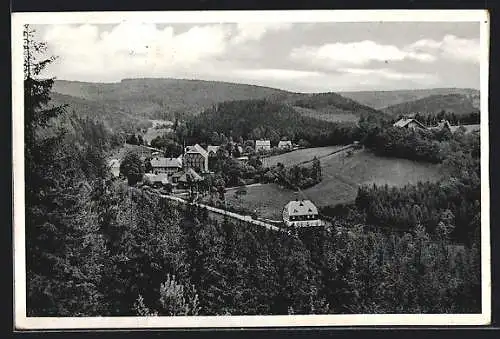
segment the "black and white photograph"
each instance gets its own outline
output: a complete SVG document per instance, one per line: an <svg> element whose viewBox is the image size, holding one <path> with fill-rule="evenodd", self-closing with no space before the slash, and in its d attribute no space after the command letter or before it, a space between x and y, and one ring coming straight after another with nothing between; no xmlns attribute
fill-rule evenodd
<svg viewBox="0 0 500 339"><path fill-rule="evenodd" d="M311 11L251 11L16 13L12 15L14 223L14 286L15 326L19 329L188 328L398 325L485 325L491 322L491 292L489 220L488 105L489 22L486 10L453 11Z"/></svg>

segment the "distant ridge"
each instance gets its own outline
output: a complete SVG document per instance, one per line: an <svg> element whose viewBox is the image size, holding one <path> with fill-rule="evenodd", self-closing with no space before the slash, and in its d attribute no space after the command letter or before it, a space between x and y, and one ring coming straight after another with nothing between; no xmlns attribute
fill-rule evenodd
<svg viewBox="0 0 500 339"><path fill-rule="evenodd" d="M351 121L364 114L385 114L379 111L333 92L325 93L296 93L263 86L205 80L165 78L126 78L118 82L104 83L97 83L63 80L55 80L53 92L67 96L66 101L73 97L78 98L78 104L82 100L98 103L100 107L111 107L127 114L145 118L163 118L169 120L173 119L177 115L190 116L197 115L217 103L242 100L257 100L264 99L272 102L304 108L300 110L301 114L322 120L335 121Z"/></svg>
<svg viewBox="0 0 500 339"><path fill-rule="evenodd" d="M417 112L435 114L443 111L456 114L457 115L466 115L475 112L479 112L479 95L471 94L464 94L455 93L451 94L443 94L426 96L426 97L411 101L401 103L384 108L383 111L389 114L394 115L413 113Z"/></svg>
<svg viewBox="0 0 500 339"><path fill-rule="evenodd" d="M429 89L396 90L392 91L352 91L338 92L343 96L349 98L367 106L377 109L383 109L387 107L428 97L428 96L437 95L459 94L466 95L475 95L479 96L479 90L470 88L433 88Z"/></svg>

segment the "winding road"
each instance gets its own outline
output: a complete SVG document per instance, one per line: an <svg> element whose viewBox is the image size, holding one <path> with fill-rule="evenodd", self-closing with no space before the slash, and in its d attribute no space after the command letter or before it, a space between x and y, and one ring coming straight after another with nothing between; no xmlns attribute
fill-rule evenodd
<svg viewBox="0 0 500 339"><path fill-rule="evenodd" d="M223 215L249 223L274 231L283 232L288 232L284 229L258 220L253 219L251 216L243 215L221 209L210 206L204 204L194 203L194 205L205 209L211 212L219 215ZM185 204L189 204L189 202L184 199L170 195L160 194L160 197L179 202Z"/></svg>

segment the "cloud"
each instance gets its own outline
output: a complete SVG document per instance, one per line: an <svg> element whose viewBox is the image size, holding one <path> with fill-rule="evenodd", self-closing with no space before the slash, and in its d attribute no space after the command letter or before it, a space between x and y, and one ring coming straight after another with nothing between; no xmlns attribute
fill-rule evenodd
<svg viewBox="0 0 500 339"><path fill-rule="evenodd" d="M446 59L476 63L479 63L480 55L480 45L478 39L467 39L459 38L453 35L445 35L441 41L438 41L430 39L425 39L419 40L408 46L408 49L417 53L426 52L432 53L442 58Z"/></svg>
<svg viewBox="0 0 500 339"><path fill-rule="evenodd" d="M388 61L401 61L406 59L424 62L431 62L435 60L434 56L430 54L412 51L406 51L392 45L382 45L370 40L359 41L361 42L337 43L332 43L319 46L304 46L292 49L290 57L293 61L304 62L331 68L335 68L348 65L355 65L359 66L368 64L373 61L383 62Z"/></svg>
<svg viewBox="0 0 500 339"><path fill-rule="evenodd" d="M361 68L342 68L337 70L340 72L347 73L356 76L367 76L365 75L375 76L391 80L411 80L423 82L427 82L431 83L437 81L438 77L434 74L424 73L415 73L399 72L386 68L377 69Z"/></svg>
<svg viewBox="0 0 500 339"><path fill-rule="evenodd" d="M227 40L231 32L226 25L212 25L194 26L187 31L176 35L174 29L169 26L159 30L155 24L139 23L122 23L100 34L97 26L89 25L72 26L66 25L53 25L46 32L44 39L53 53L59 57L56 66L68 73L93 75L91 74L114 74L120 78L126 75L145 76L182 69L201 67L207 67L210 60L224 54L227 48Z"/></svg>
<svg viewBox="0 0 500 339"><path fill-rule="evenodd" d="M267 32L276 31L287 30L293 27L291 23L252 23L238 23L236 27L237 32L235 36L230 40L235 44L239 44L250 41L257 41L261 39Z"/></svg>

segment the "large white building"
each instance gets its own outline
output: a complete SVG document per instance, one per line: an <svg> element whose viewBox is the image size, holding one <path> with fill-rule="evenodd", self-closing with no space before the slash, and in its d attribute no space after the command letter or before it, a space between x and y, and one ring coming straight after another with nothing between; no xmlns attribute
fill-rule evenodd
<svg viewBox="0 0 500 339"><path fill-rule="evenodd" d="M263 151L269 151L271 148L270 140L256 140L255 143L255 150L256 152Z"/></svg>
<svg viewBox="0 0 500 339"><path fill-rule="evenodd" d="M319 217L318 211L315 205L309 200L293 200L286 205L283 210L283 221L287 227L301 227L318 226L322 226L323 224L322 220Z"/></svg>

